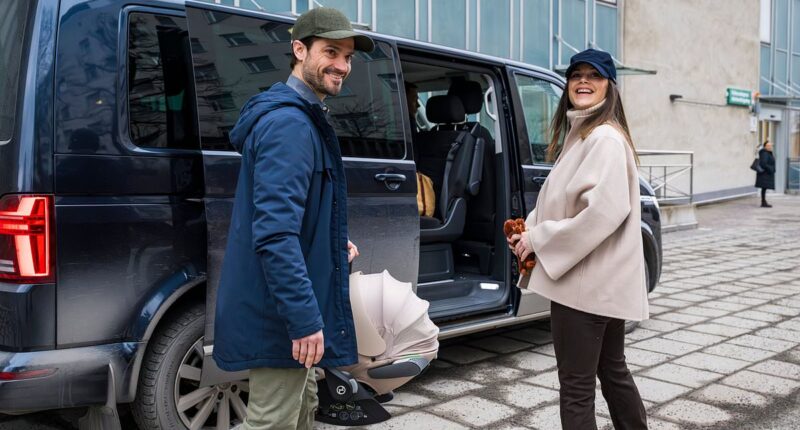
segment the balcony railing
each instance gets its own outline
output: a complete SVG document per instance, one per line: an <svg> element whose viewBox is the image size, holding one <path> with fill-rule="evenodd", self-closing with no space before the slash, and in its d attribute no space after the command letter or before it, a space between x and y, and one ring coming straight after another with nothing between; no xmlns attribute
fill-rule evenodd
<svg viewBox="0 0 800 430"><path fill-rule="evenodd" d="M654 189L657 200L660 204L667 205L691 204L693 194L693 151L643 150L638 150L637 153L640 159L639 171Z"/></svg>

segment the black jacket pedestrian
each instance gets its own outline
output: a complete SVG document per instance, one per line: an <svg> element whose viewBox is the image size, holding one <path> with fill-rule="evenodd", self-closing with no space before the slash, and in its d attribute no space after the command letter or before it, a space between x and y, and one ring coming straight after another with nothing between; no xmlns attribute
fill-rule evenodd
<svg viewBox="0 0 800 430"><path fill-rule="evenodd" d="M759 164L763 171L757 174L755 185L756 188L775 189L775 159L773 153L762 148L759 152Z"/></svg>

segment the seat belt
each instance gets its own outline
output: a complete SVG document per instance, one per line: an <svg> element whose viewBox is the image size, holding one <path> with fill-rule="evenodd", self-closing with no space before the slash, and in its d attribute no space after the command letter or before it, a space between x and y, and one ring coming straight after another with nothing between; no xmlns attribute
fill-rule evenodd
<svg viewBox="0 0 800 430"><path fill-rule="evenodd" d="M440 210L444 221L446 221L450 204L448 196L449 186L449 175L455 158L466 137L468 136L472 137L471 134L466 131L461 131L452 144L447 155L442 184L442 189L440 193L441 203Z"/></svg>

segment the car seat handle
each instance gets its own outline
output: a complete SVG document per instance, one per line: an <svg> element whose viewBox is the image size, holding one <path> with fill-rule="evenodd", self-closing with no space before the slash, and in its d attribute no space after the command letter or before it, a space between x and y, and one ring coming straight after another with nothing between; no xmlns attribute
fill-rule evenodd
<svg viewBox="0 0 800 430"><path fill-rule="evenodd" d="M342 402L347 402L354 398L360 398L359 385L350 373L332 368L324 368L325 376L328 381L329 392L334 400Z"/></svg>

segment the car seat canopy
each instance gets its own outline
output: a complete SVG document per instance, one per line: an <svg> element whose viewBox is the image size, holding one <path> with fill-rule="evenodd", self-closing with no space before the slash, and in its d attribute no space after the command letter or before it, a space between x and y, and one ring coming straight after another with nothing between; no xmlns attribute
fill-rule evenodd
<svg viewBox="0 0 800 430"><path fill-rule="evenodd" d="M397 281L387 271L374 274L353 273L350 277L350 297L357 337L359 360L358 364L344 368L359 381L369 386L378 394L385 394L409 381L414 375L383 379L370 377L369 370L396 364L397 370L372 371L372 375L388 375L405 373L402 369L409 369L409 363L418 364L420 371L435 358L438 351L438 327L430 320L428 313L429 303L416 296L410 283Z"/></svg>

